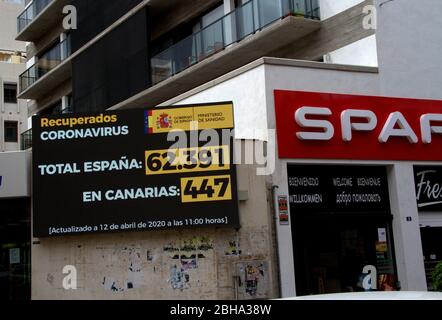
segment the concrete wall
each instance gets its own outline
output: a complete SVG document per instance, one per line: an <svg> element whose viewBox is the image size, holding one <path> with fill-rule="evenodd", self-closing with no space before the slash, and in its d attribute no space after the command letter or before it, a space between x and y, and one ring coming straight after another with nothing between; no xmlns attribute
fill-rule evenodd
<svg viewBox="0 0 442 320"><path fill-rule="evenodd" d="M387 2L379 8L379 4L386 1L376 0L378 26L377 31L377 43L380 73L380 86L382 95L419 98L442 99L442 92L441 88L442 82L442 18L442 2L438 0L423 0L419 1L407 0Z"/></svg>
<svg viewBox="0 0 442 320"><path fill-rule="evenodd" d="M270 56L296 59L317 61L327 54L345 47L365 38L375 34L375 30L369 29L365 29L362 22L366 15L363 10L368 5L372 5L374 0L364 0L356 5L350 6L345 10L339 6L335 7L340 10L334 10L331 17L321 21L321 28L318 30L292 43L284 48L275 50ZM335 3L330 0L329 5L334 7ZM340 14L333 14L338 11Z"/></svg>
<svg viewBox="0 0 442 320"><path fill-rule="evenodd" d="M348 9L364 1L365 0L338 0L340 1L332 0L321 0L319 1L320 5L320 12L321 18L322 20L327 19Z"/></svg>
<svg viewBox="0 0 442 320"><path fill-rule="evenodd" d="M377 67L378 65L376 42L376 35L370 36L339 49L331 52L324 56L324 62L338 64L362 65L363 66Z"/></svg>
<svg viewBox="0 0 442 320"><path fill-rule="evenodd" d="M377 67L378 65L377 59L376 36L372 34L372 36L362 39L326 54L324 57L324 61L328 63L340 64L361 65ZM354 6L363 2L365 0L343 0L339 1L329 0L320 0L321 12L321 19L325 20L342 12Z"/></svg>
<svg viewBox="0 0 442 320"><path fill-rule="evenodd" d="M267 122L265 100L265 92L263 89L265 86L265 81L264 64L258 67L241 74L231 79L223 79L223 77L215 82L209 84L216 84L208 87L204 90L198 89L187 94L165 102L163 105L201 103L201 101L211 102L228 101L234 101L235 129L235 139L250 139L267 140Z"/></svg>
<svg viewBox="0 0 442 320"><path fill-rule="evenodd" d="M277 296L276 268L273 259L275 245L272 241L272 216L268 206L268 193L265 182L265 177L257 177L253 166L241 166L238 170L239 189L248 191L249 200L240 202L240 215L241 229L237 231L229 228L203 228L199 229L122 233L103 235L87 235L45 239L40 239L32 245L32 299L233 299L237 297L247 298L244 289L244 283L240 288L234 276L241 275L241 266L252 264L260 266L262 262L263 273L258 282L258 297L269 298ZM189 278L189 282L177 283L173 276L174 265L180 270L183 260L174 258L175 256L196 254L195 267L185 271ZM63 275L62 270L65 265L74 265L78 270L78 290L65 290L62 286ZM185 244L195 246L195 250L186 250ZM128 288L129 281L134 288ZM233 249L242 251L234 253Z"/></svg>
<svg viewBox="0 0 442 320"><path fill-rule="evenodd" d="M25 52L25 42L15 41L15 37L17 33L17 18L22 11L24 10L24 6L19 4L7 2L0 0L0 50L16 51Z"/></svg>
<svg viewBox="0 0 442 320"><path fill-rule="evenodd" d="M274 120L268 110L268 106L273 103L273 93L270 88L284 89L289 88L296 88L307 91L342 92L358 94L362 92L368 95L375 95L379 94L378 81L378 75L375 68L364 68L360 69L349 66L328 66L321 63L296 61L288 59L264 58L228 74L168 101L161 105L199 103L204 102L233 101L235 120L235 139L247 139L268 140L267 128L274 128Z"/></svg>

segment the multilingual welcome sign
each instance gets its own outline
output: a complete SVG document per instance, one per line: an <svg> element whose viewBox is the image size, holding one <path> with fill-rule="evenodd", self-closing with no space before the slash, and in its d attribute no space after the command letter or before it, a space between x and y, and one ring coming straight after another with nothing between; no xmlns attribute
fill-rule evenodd
<svg viewBox="0 0 442 320"><path fill-rule="evenodd" d="M180 228L196 226L226 226L239 227L236 181L236 169L233 163L232 131L234 124L232 103L208 104L167 107L150 110L137 109L89 114L73 114L54 116L33 116L33 227L34 237L41 237L83 233Z"/></svg>
<svg viewBox="0 0 442 320"><path fill-rule="evenodd" d="M389 213L389 202L387 178L385 167L370 166L308 165L288 165L288 177L289 199L290 208L299 215L303 215L311 213L324 213L328 212L339 213L353 213L357 212L374 213Z"/></svg>

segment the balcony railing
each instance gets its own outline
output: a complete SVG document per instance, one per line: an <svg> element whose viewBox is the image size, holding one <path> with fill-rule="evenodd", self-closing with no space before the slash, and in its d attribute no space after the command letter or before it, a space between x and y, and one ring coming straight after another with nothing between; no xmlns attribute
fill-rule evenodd
<svg viewBox="0 0 442 320"><path fill-rule="evenodd" d="M21 150L26 150L32 148L32 128L26 131L21 134Z"/></svg>
<svg viewBox="0 0 442 320"><path fill-rule="evenodd" d="M17 19L17 27L18 33L19 33L25 29L33 20L36 16L46 8L53 0L34 0L19 16Z"/></svg>
<svg viewBox="0 0 442 320"><path fill-rule="evenodd" d="M319 20L319 0L251 0L206 27L182 40L155 56L151 59L152 77L152 81L154 85L178 73L235 43L275 22L287 16L299 16L311 19L315 19Z"/></svg>
<svg viewBox="0 0 442 320"><path fill-rule="evenodd" d="M32 148L32 128L31 128L21 134L21 150L26 150ZM61 110L54 110L53 114L51 115L69 114L73 113L73 108L69 106Z"/></svg>
<svg viewBox="0 0 442 320"><path fill-rule="evenodd" d="M60 64L63 61L71 55L71 50L70 37L68 36L65 40L59 43L47 52L32 66L19 76L20 88L20 92L22 92L32 85L40 78Z"/></svg>
<svg viewBox="0 0 442 320"><path fill-rule="evenodd" d="M69 114L73 113L73 107L71 106L67 106L67 107L61 110L60 113L63 114Z"/></svg>

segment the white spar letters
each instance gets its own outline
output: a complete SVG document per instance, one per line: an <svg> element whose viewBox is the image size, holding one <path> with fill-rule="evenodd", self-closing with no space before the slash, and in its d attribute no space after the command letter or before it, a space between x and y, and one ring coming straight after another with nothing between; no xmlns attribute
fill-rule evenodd
<svg viewBox="0 0 442 320"><path fill-rule="evenodd" d="M326 107L318 107L302 106L295 113L295 121L301 128L316 129L312 131L297 131L296 136L301 140L317 140L324 141L331 140L334 136L335 129L333 123L324 119L308 119L309 116L328 116L332 115L331 109ZM353 131L374 131L378 125L378 119L376 115L373 111L364 109L347 109L342 111L340 116L342 136L342 140L346 142L352 141L353 137ZM397 111L389 114L378 137L379 143L387 143L391 137L396 137L405 138L411 143L415 144L419 142L419 138L405 117L401 112ZM442 134L442 113L429 113L420 116L420 124L422 143L427 144L432 143L432 134ZM439 122L438 126L433 122Z"/></svg>
<svg viewBox="0 0 442 320"><path fill-rule="evenodd" d="M334 128L331 122L326 120L322 120L306 119L306 114L311 115L324 115L328 116L332 114L332 112L329 108L321 107L310 107L306 106L298 109L295 113L295 120L300 127L307 128L312 128L323 129L323 132L296 132L297 137L301 140L331 140L334 135Z"/></svg>
<svg viewBox="0 0 442 320"><path fill-rule="evenodd" d="M389 116L378 138L380 142L384 143L388 141L391 136L402 137L406 137L410 143L418 143L418 138L416 134L411 127L401 112L392 112ZM395 128L397 123L399 128Z"/></svg>
<svg viewBox="0 0 442 320"><path fill-rule="evenodd" d="M344 110L341 114L342 137L344 141L352 141L352 130L363 131L371 131L375 129L377 125L377 118L373 111L367 110L347 109L349 110ZM358 118L365 119L366 122L361 122L353 123L351 118Z"/></svg>
<svg viewBox="0 0 442 320"><path fill-rule="evenodd" d="M420 120L421 126L421 131L422 139L423 143L428 144L432 142L432 133L435 133L442 134L442 126L432 126L431 123L433 121L442 122L442 114L426 114L421 116Z"/></svg>

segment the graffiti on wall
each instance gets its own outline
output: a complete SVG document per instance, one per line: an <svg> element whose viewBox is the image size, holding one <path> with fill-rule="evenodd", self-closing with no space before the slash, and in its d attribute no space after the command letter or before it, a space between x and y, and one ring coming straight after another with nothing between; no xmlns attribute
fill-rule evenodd
<svg viewBox="0 0 442 320"><path fill-rule="evenodd" d="M173 265L170 270L170 277L168 281L173 289L177 289L182 290L191 288L190 287L189 280L190 282L190 276L183 268L176 266L178 265Z"/></svg>
<svg viewBox="0 0 442 320"><path fill-rule="evenodd" d="M183 239L179 244L175 243L170 243L163 247L163 251L168 253L169 258L174 261L170 268L170 275L168 281L173 289L177 289L182 290L190 288L190 276L189 271L199 268L199 260L205 259L208 254L213 252L213 240L208 237L194 237L190 239Z"/></svg>
<svg viewBox="0 0 442 320"><path fill-rule="evenodd" d="M228 241L228 244L225 250L225 255L228 256L238 256L241 254L241 250L239 245L239 241L235 240L232 240Z"/></svg>
<svg viewBox="0 0 442 320"><path fill-rule="evenodd" d="M146 250L146 261L151 262L152 262L154 258L153 255L152 250Z"/></svg>
<svg viewBox="0 0 442 320"><path fill-rule="evenodd" d="M110 291L116 293L149 286L160 286L165 283L168 288L179 291L199 287L207 287L207 283L215 283L211 277L205 277L213 268L214 246L212 237L196 236L169 242L160 242L155 246L146 247L140 244L123 247L97 247L106 271L103 275L98 272L101 286Z"/></svg>
<svg viewBox="0 0 442 320"><path fill-rule="evenodd" d="M267 298L268 295L269 285L267 262L263 261L249 261L247 262L243 262L237 263L238 284L237 288L238 298L241 299L258 299Z"/></svg>
<svg viewBox="0 0 442 320"><path fill-rule="evenodd" d="M113 292L121 292L132 289L141 287L144 281L144 274L142 268L142 261L141 248L137 247L126 247L113 250L107 255L103 255L103 258L110 255L111 263L110 267L117 267L121 266L127 270L127 277L123 272L123 277L116 278L111 276L104 276L101 283L104 288Z"/></svg>
<svg viewBox="0 0 442 320"><path fill-rule="evenodd" d="M129 289L138 288L143 282L142 260L141 255L141 250L139 250L129 249L129 264L128 268L127 289Z"/></svg>

